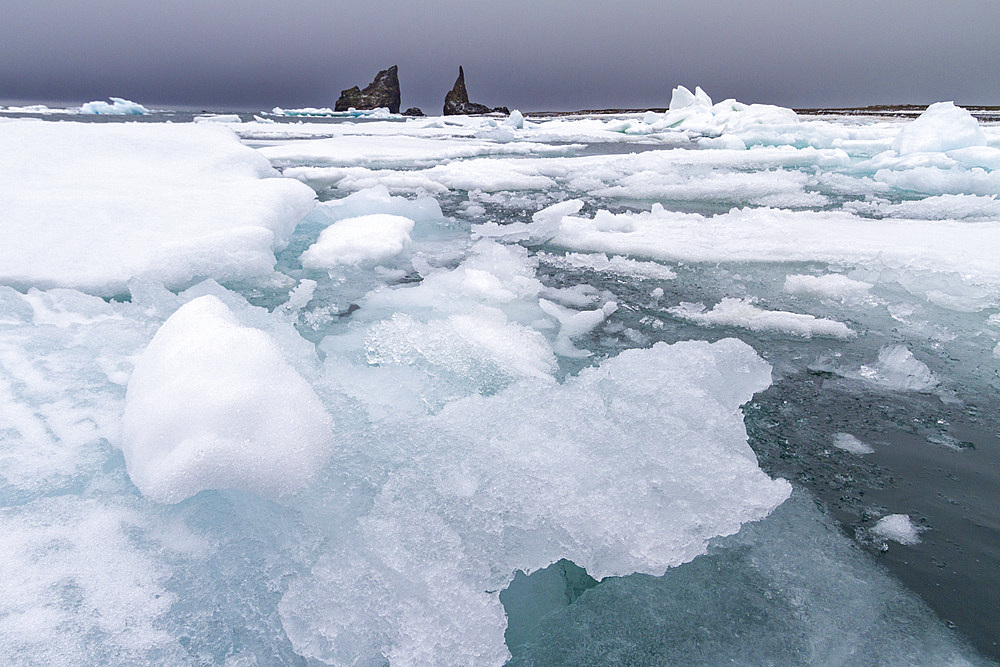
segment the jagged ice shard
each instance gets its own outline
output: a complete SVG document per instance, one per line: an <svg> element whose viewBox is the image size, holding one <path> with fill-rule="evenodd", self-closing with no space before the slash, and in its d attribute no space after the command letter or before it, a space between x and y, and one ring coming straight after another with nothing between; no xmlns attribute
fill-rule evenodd
<svg viewBox="0 0 1000 667"><path fill-rule="evenodd" d="M678 87L665 113L537 118L329 118L313 123L296 111L222 122L97 122L0 121L0 554L0 655L17 665L83 663L416 665L687 664L978 664L985 661L943 617L988 654L991 527L995 478L1000 307L1000 131L950 103L933 105L917 120L812 118L778 107L722 101ZM971 619L933 593L958 590ZM975 469L975 494L950 483ZM965 569L962 590L947 575ZM912 572L941 572L921 582Z"/></svg>

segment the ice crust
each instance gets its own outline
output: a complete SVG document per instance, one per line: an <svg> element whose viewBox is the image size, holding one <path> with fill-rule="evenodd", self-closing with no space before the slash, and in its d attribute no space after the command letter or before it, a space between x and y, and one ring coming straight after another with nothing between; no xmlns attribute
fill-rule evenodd
<svg viewBox="0 0 1000 667"><path fill-rule="evenodd" d="M310 385L286 362L278 345L264 331L240 325L232 311L214 295L204 295L182 306L163 325L139 358L129 381L123 423L123 452L130 477L144 495L159 502L177 502L205 489L244 489L278 498L307 484L326 462L331 438L331 419Z"/></svg>
<svg viewBox="0 0 1000 667"><path fill-rule="evenodd" d="M130 278L151 278L175 287L184 287L206 277L229 281L268 275L274 270L274 250L284 247L296 225L313 207L313 192L295 181L280 178L257 152L240 144L229 130L198 125L63 123L16 121L0 125L0 197L5 203L0 215L5 233L0 249L0 282L20 286L71 286L104 296L123 293Z"/></svg>

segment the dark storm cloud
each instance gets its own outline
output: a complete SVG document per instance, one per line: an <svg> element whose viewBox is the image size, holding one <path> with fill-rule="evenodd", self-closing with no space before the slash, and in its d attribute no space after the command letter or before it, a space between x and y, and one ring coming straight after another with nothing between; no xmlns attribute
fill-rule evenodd
<svg viewBox="0 0 1000 667"><path fill-rule="evenodd" d="M952 99L965 104L1000 104L1000 60L995 54L1000 5L996 0L910 1L723 0L695 2L547 2L540 0L414 2L293 0L282 3L256 0L149 3L117 0L6 0L0 3L0 98L80 101L116 95L151 104L257 108L332 105L340 89L368 83L377 70L398 63L404 106L417 105L436 114L462 63L473 101L529 109L664 106L674 85L702 86L714 97L797 106L919 102Z"/></svg>

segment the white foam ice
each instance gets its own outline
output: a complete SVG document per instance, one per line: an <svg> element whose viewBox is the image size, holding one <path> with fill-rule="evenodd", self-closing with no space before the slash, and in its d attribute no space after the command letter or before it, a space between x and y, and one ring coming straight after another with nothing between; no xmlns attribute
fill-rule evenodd
<svg viewBox="0 0 1000 667"><path fill-rule="evenodd" d="M752 300L726 297L708 311L703 303L685 303L669 308L668 312L676 317L704 326L735 326L755 331L765 331L787 333L807 338L814 336L826 336L845 339L856 335L847 325L841 322L805 314L763 309L756 306Z"/></svg>
<svg viewBox="0 0 1000 667"><path fill-rule="evenodd" d="M4 241L0 246L0 282L8 284L75 287L102 295L123 294L131 277L152 278L178 288L207 277L231 281L271 274L275 263L274 250L285 246L295 226L313 207L313 192L295 181L280 178L257 152L242 145L226 128L183 124L85 124L14 121L0 126L0 195Z"/></svg>
<svg viewBox="0 0 1000 667"><path fill-rule="evenodd" d="M526 142L502 143L478 140L445 141L437 139L403 135L393 136L343 136L286 143L260 148L261 153L279 167L292 164L319 166L359 166L392 169L404 167L427 167L457 159L488 155L564 154L571 151L573 147L562 147Z"/></svg>
<svg viewBox="0 0 1000 667"><path fill-rule="evenodd" d="M145 115L150 112L142 105L123 98L115 97L110 97L111 102L100 101L93 101L83 104L78 111L83 114L106 115Z"/></svg>
<svg viewBox="0 0 1000 667"><path fill-rule="evenodd" d="M171 570L157 557L162 549L150 528L151 517L136 504L122 498L84 498L70 494L52 498L41 498L25 505L0 508L0 547L5 555L0 561L0 652L9 663L62 665L117 662L184 662L185 654L177 639L163 628L163 622L178 597L167 589ZM146 543L141 547L135 536L142 535Z"/></svg>
<svg viewBox="0 0 1000 667"><path fill-rule="evenodd" d="M919 533L926 529L914 525L909 516L904 514L891 514L880 519L870 530L873 534L884 539L891 540L910 547L920 542Z"/></svg>
<svg viewBox="0 0 1000 667"><path fill-rule="evenodd" d="M244 489L271 496L281 496L305 486L326 462L331 439L331 419L310 385L288 364L276 342L261 330L241 325L232 311L214 295L204 295L184 305L168 318L138 359L129 381L123 423L123 450L130 477L144 495L159 502L175 503L206 489Z"/></svg>

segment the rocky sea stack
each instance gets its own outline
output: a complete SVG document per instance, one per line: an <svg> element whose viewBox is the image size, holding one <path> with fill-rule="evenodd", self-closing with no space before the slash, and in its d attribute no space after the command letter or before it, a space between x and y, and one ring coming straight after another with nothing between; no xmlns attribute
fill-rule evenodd
<svg viewBox="0 0 1000 667"><path fill-rule="evenodd" d="M458 77L452 90L448 92L445 98L443 111L443 115L458 115L479 114L495 112L508 113L509 115L509 110L505 107L490 108L484 105L470 102L465 83L463 68L460 65Z"/></svg>
<svg viewBox="0 0 1000 667"><path fill-rule="evenodd" d="M399 113L401 97L397 72L397 66L393 65L389 68L378 73L372 83L362 90L355 86L349 89L343 90L335 106L335 111L346 111L352 108L359 110L370 110L383 107L388 108L391 113Z"/></svg>

